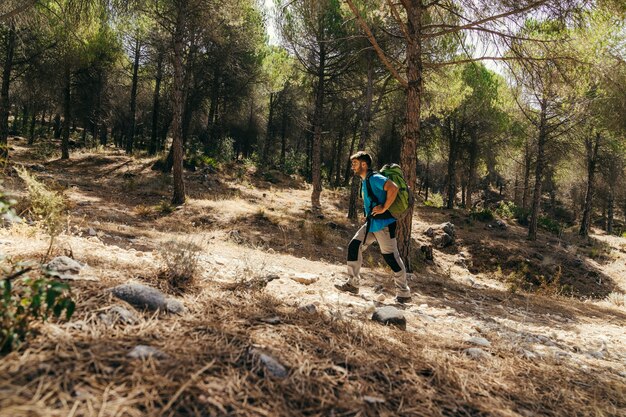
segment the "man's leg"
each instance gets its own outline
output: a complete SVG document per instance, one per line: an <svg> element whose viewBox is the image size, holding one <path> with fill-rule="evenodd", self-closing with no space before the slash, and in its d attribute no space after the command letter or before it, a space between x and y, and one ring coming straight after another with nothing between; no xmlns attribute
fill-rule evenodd
<svg viewBox="0 0 626 417"><path fill-rule="evenodd" d="M374 241L374 237L372 233L369 232L365 243L363 243L366 232L367 224L364 224L356 233L348 245L347 264L348 280L344 283L357 289L359 285L360 273L360 269L362 265L362 253L365 248Z"/></svg>
<svg viewBox="0 0 626 417"><path fill-rule="evenodd" d="M396 291L396 296L399 298L409 298L411 295L407 282L405 266L399 254L397 246L396 231L397 223L395 222L374 234L379 244L383 258L393 271L394 280Z"/></svg>

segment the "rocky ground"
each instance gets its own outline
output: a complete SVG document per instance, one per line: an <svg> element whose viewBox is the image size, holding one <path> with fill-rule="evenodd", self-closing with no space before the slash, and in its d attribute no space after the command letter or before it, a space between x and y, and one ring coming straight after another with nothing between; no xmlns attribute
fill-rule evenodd
<svg viewBox="0 0 626 417"><path fill-rule="evenodd" d="M297 180L275 176L257 177L249 167L239 166L220 172L206 171L187 173L189 202L176 209L166 203L171 192L170 179L149 169L153 160L127 157L113 152L77 154L71 161L32 161L26 148L16 143L13 150L41 179L65 192L71 213L66 232L57 240L53 256L67 256L58 267L71 282L79 305L71 321L43 324L37 337L0 361L0 416L63 415L504 415L624 415L626 411L626 239L595 233L590 241L542 233L537 243L525 241L525 229L511 221L477 222L462 212L420 207L414 219L415 270L408 279L414 295L411 304L396 305L389 273L374 246L367 251L360 295L339 293L332 285L344 276L345 246L358 225L345 220L345 191L324 191L322 216L309 212L309 189ZM40 259L47 249L48 239L36 225L20 224L0 230L0 251L16 259ZM185 262L197 261L196 280L182 287L171 286L165 276L187 247ZM9 173L3 185L21 195L20 181Z"/></svg>

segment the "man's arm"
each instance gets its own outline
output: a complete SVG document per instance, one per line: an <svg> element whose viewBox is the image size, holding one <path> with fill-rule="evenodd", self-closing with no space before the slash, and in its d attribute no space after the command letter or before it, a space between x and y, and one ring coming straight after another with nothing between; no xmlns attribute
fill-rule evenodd
<svg viewBox="0 0 626 417"><path fill-rule="evenodd" d="M395 200L397 196L399 188L393 181L387 180L384 185L383 189L385 190L387 196L384 204L376 206L372 210L372 215L377 215L383 213L388 210Z"/></svg>

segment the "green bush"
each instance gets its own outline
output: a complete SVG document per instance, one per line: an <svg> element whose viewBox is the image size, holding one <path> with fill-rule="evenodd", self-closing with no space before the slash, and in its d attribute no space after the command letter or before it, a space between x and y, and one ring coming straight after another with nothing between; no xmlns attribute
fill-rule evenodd
<svg viewBox="0 0 626 417"><path fill-rule="evenodd" d="M443 207L444 203L443 196L439 193L434 193L430 194L429 199L424 202L424 206L431 207L439 208Z"/></svg>
<svg viewBox="0 0 626 417"><path fill-rule="evenodd" d="M538 219L538 227L540 227L544 229L549 231L554 234L559 234L562 232L562 228L561 224L557 221L545 216L540 216Z"/></svg>
<svg viewBox="0 0 626 417"><path fill-rule="evenodd" d="M473 211L469 214L470 219L475 220L477 220L483 222L491 221L495 218L493 213L490 209L486 208L481 210Z"/></svg>
<svg viewBox="0 0 626 417"><path fill-rule="evenodd" d="M621 237L626 238L626 232L623 232L621 236Z"/></svg>
<svg viewBox="0 0 626 417"><path fill-rule="evenodd" d="M529 224L530 209L525 209L521 207L515 207L514 212L514 217L519 224L523 226L528 226Z"/></svg>
<svg viewBox="0 0 626 417"><path fill-rule="evenodd" d="M75 304L71 297L69 284L50 279L45 276L45 271L37 264L15 264L2 258L3 263L0 267L0 353L4 354L13 350L32 333L32 324L37 321L44 321L53 314L57 318L65 311L66 320L71 317L75 308ZM0 189L0 215L11 213L11 203Z"/></svg>
<svg viewBox="0 0 626 417"><path fill-rule="evenodd" d="M69 284L50 279L46 277L40 267L23 265L12 265L9 269L3 268L0 283L0 353L9 353L32 334L32 324L39 321L44 322L51 316L58 317L65 311L65 318L69 320L74 312L75 304L71 297Z"/></svg>
<svg viewBox="0 0 626 417"><path fill-rule="evenodd" d="M503 219L509 219L514 217L516 212L518 208L512 201L507 202L502 200L498 205L495 210L495 214Z"/></svg>

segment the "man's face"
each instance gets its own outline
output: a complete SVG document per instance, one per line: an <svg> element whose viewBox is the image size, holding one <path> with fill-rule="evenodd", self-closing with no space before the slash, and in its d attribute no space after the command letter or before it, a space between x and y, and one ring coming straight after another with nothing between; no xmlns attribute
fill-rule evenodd
<svg viewBox="0 0 626 417"><path fill-rule="evenodd" d="M351 159L351 167L355 175L360 175L364 172L367 171L367 164L364 162L357 159L353 159L352 161Z"/></svg>

